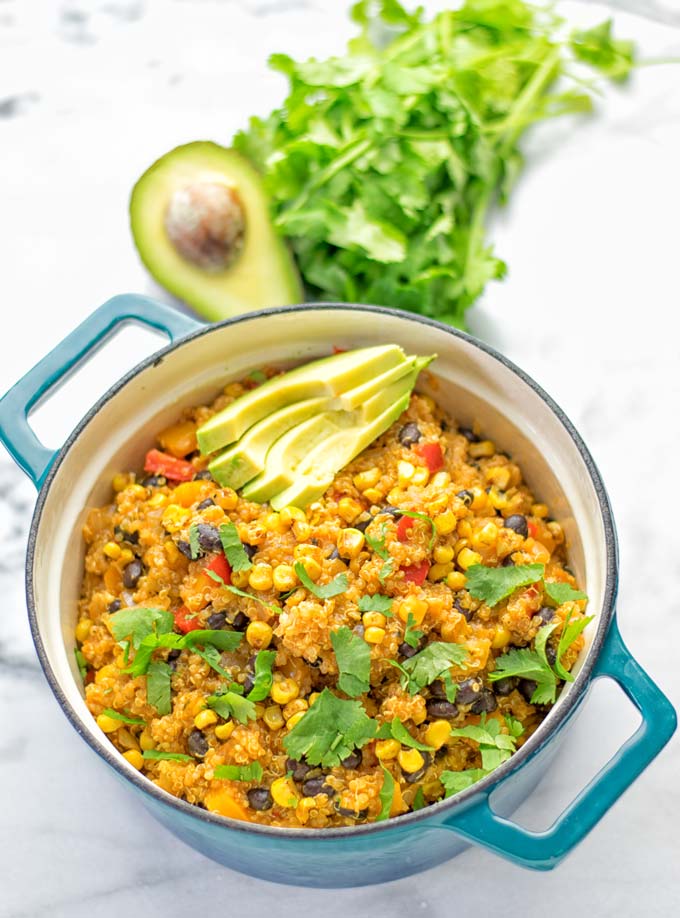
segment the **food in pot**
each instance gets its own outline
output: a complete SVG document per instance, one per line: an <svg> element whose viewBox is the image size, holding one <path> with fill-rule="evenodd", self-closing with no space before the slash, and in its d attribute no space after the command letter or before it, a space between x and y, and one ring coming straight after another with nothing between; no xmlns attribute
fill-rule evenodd
<svg viewBox="0 0 680 918"><path fill-rule="evenodd" d="M167 792L220 815L267 825L321 829L383 820L427 806L469 787L509 759L544 719L583 648L586 599L567 568L564 531L525 484L518 464L476 428L460 427L427 396L415 393L392 425L336 474L323 494L303 508L259 503L214 480L197 448L196 431L264 382L268 375L258 371L242 382L229 384L212 405L197 406L161 432L138 472L121 471L113 478L113 502L89 511L84 528L86 555L76 639L87 704L98 724L129 763Z"/></svg>

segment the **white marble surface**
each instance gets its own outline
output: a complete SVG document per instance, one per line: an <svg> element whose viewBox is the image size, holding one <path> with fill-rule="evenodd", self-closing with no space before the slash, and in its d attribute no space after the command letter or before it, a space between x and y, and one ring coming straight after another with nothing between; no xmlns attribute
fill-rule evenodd
<svg viewBox="0 0 680 918"><path fill-rule="evenodd" d="M508 280L492 287L470 318L472 329L531 372L565 408L586 438L609 486L620 530L622 571L619 611L623 633L637 656L676 704L680 703L678 648L680 641L680 566L677 535L680 376L678 246L680 131L680 66L642 68L626 91L606 89L599 114L579 125L555 124L537 131L528 145L529 164L509 210L493 222L498 251L511 265ZM349 30L341 0L0 0L0 220L3 335L0 386L2 392L92 308L117 291L155 291L132 251L126 224L126 200L132 182L154 157L177 143L202 137L225 141L252 111L264 111L280 97L281 82L264 68L270 50L320 55L339 49ZM230 872L186 848L152 821L80 741L59 711L37 666L26 622L22 580L23 550L34 497L31 487L3 453L0 457L0 874L0 915L4 918L110 918L119 914L176 915L239 909L249 916L314 914L392 916L396 914L547 916L562 918L583 911L596 916L677 915L680 900L677 864L680 860L680 741L676 738L560 870L547 875L529 874L478 849L423 875L381 887L329 893L277 887ZM619 692L608 683L593 692L558 764L524 809L532 825L545 824L632 730L636 717ZM150 348L141 333L104 353L35 423L56 444L106 384ZM675 0L621 0L620 7L647 15L621 14L620 33L637 37L645 57L680 54L680 4ZM574 3L567 12L583 19L594 10Z"/></svg>

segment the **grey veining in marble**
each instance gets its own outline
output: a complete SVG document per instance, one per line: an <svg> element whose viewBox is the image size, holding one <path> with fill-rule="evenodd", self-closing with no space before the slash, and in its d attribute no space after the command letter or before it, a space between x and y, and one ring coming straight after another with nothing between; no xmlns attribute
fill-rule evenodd
<svg viewBox="0 0 680 918"><path fill-rule="evenodd" d="M528 165L508 210L495 215L492 229L498 253L511 265L508 279L492 286L469 320L473 330L533 374L568 412L588 442L609 486L620 533L622 571L619 612L622 632L639 659L674 701L680 704L680 544L675 533L680 456L680 378L678 246L680 131L680 65L642 68L627 88L605 88L597 115L578 124L556 122L534 131L526 146ZM0 0L0 304L3 320L0 368L1 393L96 305L115 293L131 289L160 295L139 264L129 239L126 204L131 184L155 157L178 143L205 137L223 142L255 112L265 112L282 98L282 79L266 70L267 54L282 49L299 56L337 53L352 30L342 0ZM25 617L23 558L34 497L31 485L2 453L0 470L0 918L113 918L120 915L173 916L225 912L254 916L345 915L538 918L676 916L680 907L680 741L676 739L556 873L532 875L476 849L429 873L382 887L327 893L277 887L232 873L192 852L155 823L79 739L60 713L37 664ZM556 765L520 813L531 826L546 825L635 728L635 714L612 683L597 684ZM99 392L149 348L148 340L126 339L126 344L102 352L39 418L41 435L58 444ZM619 34L634 36L646 58L680 56L680 7L676 0L618 0ZM613 11L585 2L561 7L573 21L591 21Z"/></svg>

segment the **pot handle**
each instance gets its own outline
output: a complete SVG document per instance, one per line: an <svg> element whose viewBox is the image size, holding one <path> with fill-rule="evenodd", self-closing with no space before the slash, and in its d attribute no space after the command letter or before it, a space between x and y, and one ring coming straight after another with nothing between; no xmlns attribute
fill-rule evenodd
<svg viewBox="0 0 680 918"><path fill-rule="evenodd" d="M200 327L201 323L148 297L134 294L123 294L108 300L79 325L9 390L0 400L0 438L16 462L26 473L36 486L40 487L57 453L41 444L28 422L28 414L48 392L63 383L85 358L92 356L118 326L130 323L139 323L166 333L171 342Z"/></svg>
<svg viewBox="0 0 680 918"><path fill-rule="evenodd" d="M492 850L507 859L526 867L542 870L552 869L581 841L661 750L675 731L677 720L676 713L670 702L632 656L624 644L614 618L594 670L593 679L607 677L615 680L640 712L642 719L640 726L548 829L540 832L534 832L500 816L491 809L489 796L499 785L484 794L482 799L450 817L440 826Z"/></svg>

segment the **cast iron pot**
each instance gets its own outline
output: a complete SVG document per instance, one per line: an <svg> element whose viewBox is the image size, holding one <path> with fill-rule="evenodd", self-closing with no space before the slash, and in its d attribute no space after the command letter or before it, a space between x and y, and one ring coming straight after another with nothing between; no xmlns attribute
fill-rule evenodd
<svg viewBox="0 0 680 918"><path fill-rule="evenodd" d="M167 828L193 847L230 868L281 883L326 887L372 884L410 875L454 857L472 841L528 868L547 869L555 866L590 830L668 741L677 724L673 707L625 648L616 625L617 547L611 509L598 471L582 440L562 411L532 379L489 347L450 327L407 313L374 307L324 304L278 308L242 316L208 327L147 298L126 294L110 300L85 321L10 390L0 402L0 438L39 490L28 546L26 582L30 626L42 667L60 706L79 734ZM86 507L109 502L111 477L118 470L138 467L156 432L174 420L182 407L210 400L226 382L262 365L298 362L330 352L332 345L349 348L395 341L412 353L437 353L435 397L462 424L477 420L485 432L519 461L530 487L547 502L565 529L570 547L570 565L590 596L591 626L574 677L544 721L517 754L482 781L448 800L387 822L321 831L260 826L216 816L167 794L126 762L96 725L83 700L82 684L74 660L74 632L84 550L81 532ZM545 832L532 832L508 818L546 772L594 679L613 678L641 712L641 726ZM119 325L134 321L166 332L172 343L127 374L91 409L56 454L42 446L27 423L27 413Z"/></svg>

